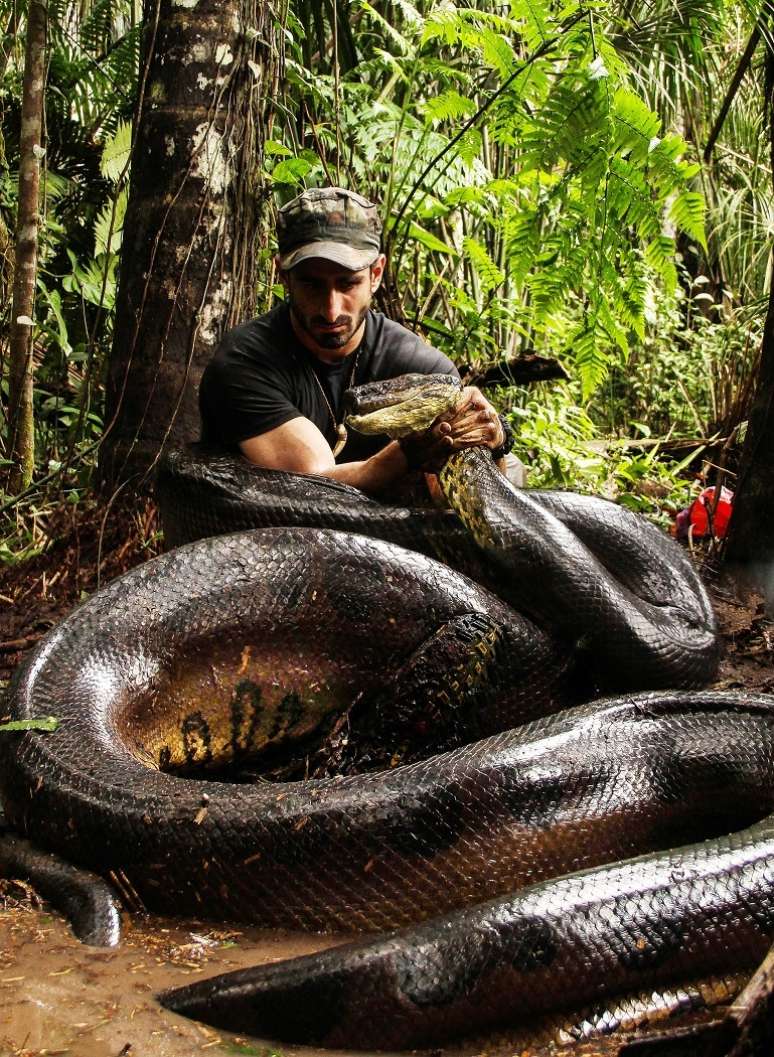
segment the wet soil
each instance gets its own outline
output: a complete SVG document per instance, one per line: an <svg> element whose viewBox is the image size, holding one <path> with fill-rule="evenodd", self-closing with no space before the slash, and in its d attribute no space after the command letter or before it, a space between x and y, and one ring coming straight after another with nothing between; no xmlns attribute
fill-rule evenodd
<svg viewBox="0 0 774 1057"><path fill-rule="evenodd" d="M113 950L90 948L75 940L64 921L36 904L35 896L24 886L4 881L5 896L0 901L0 1055L12 1057L191 1057L193 1053L278 1055L276 1048L220 1032L164 1010L154 998L160 990L193 982L200 977L321 949L332 942L330 938L263 933L193 922L172 922L159 918L126 916L121 944ZM304 1049L282 1048L283 1057L312 1052Z"/></svg>
<svg viewBox="0 0 774 1057"><path fill-rule="evenodd" d="M318 950L347 937L322 937L126 915L123 943L116 950L95 950L76 942L65 922L39 903L31 889L14 881L0 882L0 1057L189 1057L200 1052L258 1057L310 1057L323 1051L281 1046L224 1033L167 1012L154 999L159 990L221 972ZM6 606L0 613L0 686L44 633L97 587L159 551L154 507L135 505L104 516L96 507L50 527L51 542L44 553L21 565L9 566L0 572L0 601ZM763 600L751 590L739 587L727 576L709 572L708 579L722 628L724 651L716 687L774 692L774 625L765 615ZM528 1046L515 1034L492 1036L433 1051L435 1057L543 1057L556 1052L554 1045ZM572 1055L618 1053L618 1044L601 1042L572 1049Z"/></svg>

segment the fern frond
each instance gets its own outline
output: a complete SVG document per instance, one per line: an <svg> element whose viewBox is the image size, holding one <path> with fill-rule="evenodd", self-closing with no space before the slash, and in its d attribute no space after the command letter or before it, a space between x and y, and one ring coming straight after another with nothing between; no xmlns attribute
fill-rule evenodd
<svg viewBox="0 0 774 1057"><path fill-rule="evenodd" d="M118 253L121 245L124 221L128 199L127 191L122 188L115 201L115 211L111 200L106 202L98 215L94 225L95 249L95 255L110 253Z"/></svg>
<svg viewBox="0 0 774 1057"><path fill-rule="evenodd" d="M482 135L476 128L470 128L456 145L456 151L459 157L467 167L474 168L481 153Z"/></svg>
<svg viewBox="0 0 774 1057"><path fill-rule="evenodd" d="M514 50L506 38L500 34L490 29L482 29L480 33L481 48L484 64L495 70L503 80L512 72L514 64Z"/></svg>
<svg viewBox="0 0 774 1057"><path fill-rule="evenodd" d="M661 212L658 204L654 201L641 169L626 160L615 158L610 162L610 177L607 188L608 194L607 201L609 214L619 220L632 225L643 240L649 241L657 237L661 230Z"/></svg>
<svg viewBox="0 0 774 1057"><path fill-rule="evenodd" d="M637 94L625 88L619 88L615 93L613 101L614 147L619 154L630 149L632 159L641 160L646 157L651 147L652 142L659 132L661 123L658 117Z"/></svg>
<svg viewBox="0 0 774 1057"><path fill-rule="evenodd" d="M651 241L645 248L645 259L652 269L662 277L667 294L672 295L677 287L677 271L674 263L675 247L674 239L665 235L660 235Z"/></svg>
<svg viewBox="0 0 774 1057"><path fill-rule="evenodd" d="M505 281L505 276L488 254L486 250L478 241L471 237L465 237L463 241L463 251L465 256L474 267L480 279L483 291L488 292L500 286Z"/></svg>
<svg viewBox="0 0 774 1057"><path fill-rule="evenodd" d="M606 379L609 368L609 361L607 353L608 341L604 329L597 318L592 317L589 321L585 321L571 336L568 342L567 351L574 360L581 383L583 398L588 399L591 394Z"/></svg>
<svg viewBox="0 0 774 1057"><path fill-rule="evenodd" d="M424 105L424 112L427 119L431 121L455 121L469 116L476 111L476 104L472 99L464 97L454 89L448 89L435 97L427 100Z"/></svg>
<svg viewBox="0 0 774 1057"><path fill-rule="evenodd" d="M131 152L131 145L132 127L130 122L124 121L119 124L114 135L104 144L100 168L103 175L112 182L116 183L121 179Z"/></svg>
<svg viewBox="0 0 774 1057"><path fill-rule="evenodd" d="M566 78L555 87L534 120L533 127L524 137L525 155L524 162L527 167L551 170L562 161L581 164L596 142L608 140L610 135L609 105L607 92L603 84L594 79Z"/></svg>
<svg viewBox="0 0 774 1057"><path fill-rule="evenodd" d="M549 25L551 14L549 6L541 0L511 0L510 6L513 17L522 23L522 34L528 47L532 48L546 39L549 33Z"/></svg>
<svg viewBox="0 0 774 1057"><path fill-rule="evenodd" d="M704 222L705 212L705 202L704 197L701 193L685 190L678 194L673 201L670 211L670 217L678 228L694 239L706 250L706 242Z"/></svg>
<svg viewBox="0 0 774 1057"><path fill-rule="evenodd" d="M142 26L138 25L130 29L114 46L101 62L102 67L112 85L124 86L134 84L138 75L140 58Z"/></svg>
<svg viewBox="0 0 774 1057"><path fill-rule="evenodd" d="M368 16L393 43L402 55L407 55L413 51L413 47L409 40L402 34L381 14L366 0L355 0L355 5L365 12Z"/></svg>
<svg viewBox="0 0 774 1057"><path fill-rule="evenodd" d="M424 17L414 5L407 0L391 0L392 4L399 9L406 23L413 28L421 28L424 24Z"/></svg>
<svg viewBox="0 0 774 1057"><path fill-rule="evenodd" d="M540 216L537 210L518 213L508 216L503 226L503 232L506 242L506 251L512 276L517 285L521 285L532 267L540 246Z"/></svg>
<svg viewBox="0 0 774 1057"><path fill-rule="evenodd" d="M620 353L622 362L627 361L629 350L629 345L626 331L614 314L608 301L603 295L596 300L595 307L599 322L608 338L616 345Z"/></svg>
<svg viewBox="0 0 774 1057"><path fill-rule="evenodd" d="M448 46L452 46L458 42L463 25L456 8L449 4L439 4L434 6L426 17L421 38L421 44L424 45L433 40L439 39Z"/></svg>
<svg viewBox="0 0 774 1057"><path fill-rule="evenodd" d="M648 284L647 279L640 269L636 269L630 275L626 281L620 281L614 285L615 306L618 314L640 340L644 340L645 334L645 308L648 290Z"/></svg>
<svg viewBox="0 0 774 1057"><path fill-rule="evenodd" d="M502 34L510 35L517 34L520 28L519 23L516 19L491 11L484 10L482 6L478 5L471 8L457 8L457 14L461 21L481 27L489 27Z"/></svg>

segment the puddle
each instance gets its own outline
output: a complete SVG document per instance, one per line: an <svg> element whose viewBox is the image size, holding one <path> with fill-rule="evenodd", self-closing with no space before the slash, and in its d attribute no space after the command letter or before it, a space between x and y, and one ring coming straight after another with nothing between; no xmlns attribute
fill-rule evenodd
<svg viewBox="0 0 774 1057"><path fill-rule="evenodd" d="M111 950L89 948L76 941L60 917L9 898L0 911L0 1056L5 1057L188 1057L195 1053L252 1057L306 1057L323 1052L302 1047L280 1047L222 1032L171 1013L157 1003L154 996L160 990L221 972L319 950L336 942L330 937L278 933L197 922L174 922L159 917L124 918L124 936L119 947ZM342 1057L341 1051L326 1050L327 1057Z"/></svg>

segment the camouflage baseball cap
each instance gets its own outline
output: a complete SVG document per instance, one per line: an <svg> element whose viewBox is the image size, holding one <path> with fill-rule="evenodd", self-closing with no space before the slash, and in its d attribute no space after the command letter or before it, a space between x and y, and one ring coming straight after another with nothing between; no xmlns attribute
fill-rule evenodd
<svg viewBox="0 0 774 1057"><path fill-rule="evenodd" d="M315 258L327 259L354 271L370 266L379 256L381 225L375 205L357 193L337 187L308 189L281 208L278 215L277 229L280 267L285 271L293 268L303 261Z"/></svg>

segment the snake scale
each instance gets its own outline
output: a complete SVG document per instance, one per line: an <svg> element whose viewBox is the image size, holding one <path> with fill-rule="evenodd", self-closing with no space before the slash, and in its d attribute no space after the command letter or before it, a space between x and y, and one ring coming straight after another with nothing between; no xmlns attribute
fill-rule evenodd
<svg viewBox="0 0 774 1057"><path fill-rule="evenodd" d="M517 493L495 473L487 454L473 449L448 460L444 487L478 541L474 548L453 513L380 506L350 488L246 469L235 460L180 457L169 464L161 498L181 518L176 543L214 516L221 531L279 516L289 527L256 529L187 544L145 564L94 595L47 637L14 681L10 701L15 719L50 713L61 719L55 733L26 732L0 741L0 791L11 824L66 860L110 877L131 905L295 927L395 932L309 957L216 978L161 996L167 1006L218 1025L297 1042L377 1048L417 1045L544 1011L696 975L754 965L774 938L774 704L764 696L689 691L631 692L640 686L696 685L714 669L716 631L707 596L683 555L657 532L611 504L563 495ZM471 741L428 760L371 774L289 783L227 784L206 774L307 740L352 701L398 739L418 732L422 717L432 716L427 749ZM568 683L582 677L589 686L628 693L566 710ZM427 553L445 556L503 596L442 565Z"/></svg>

